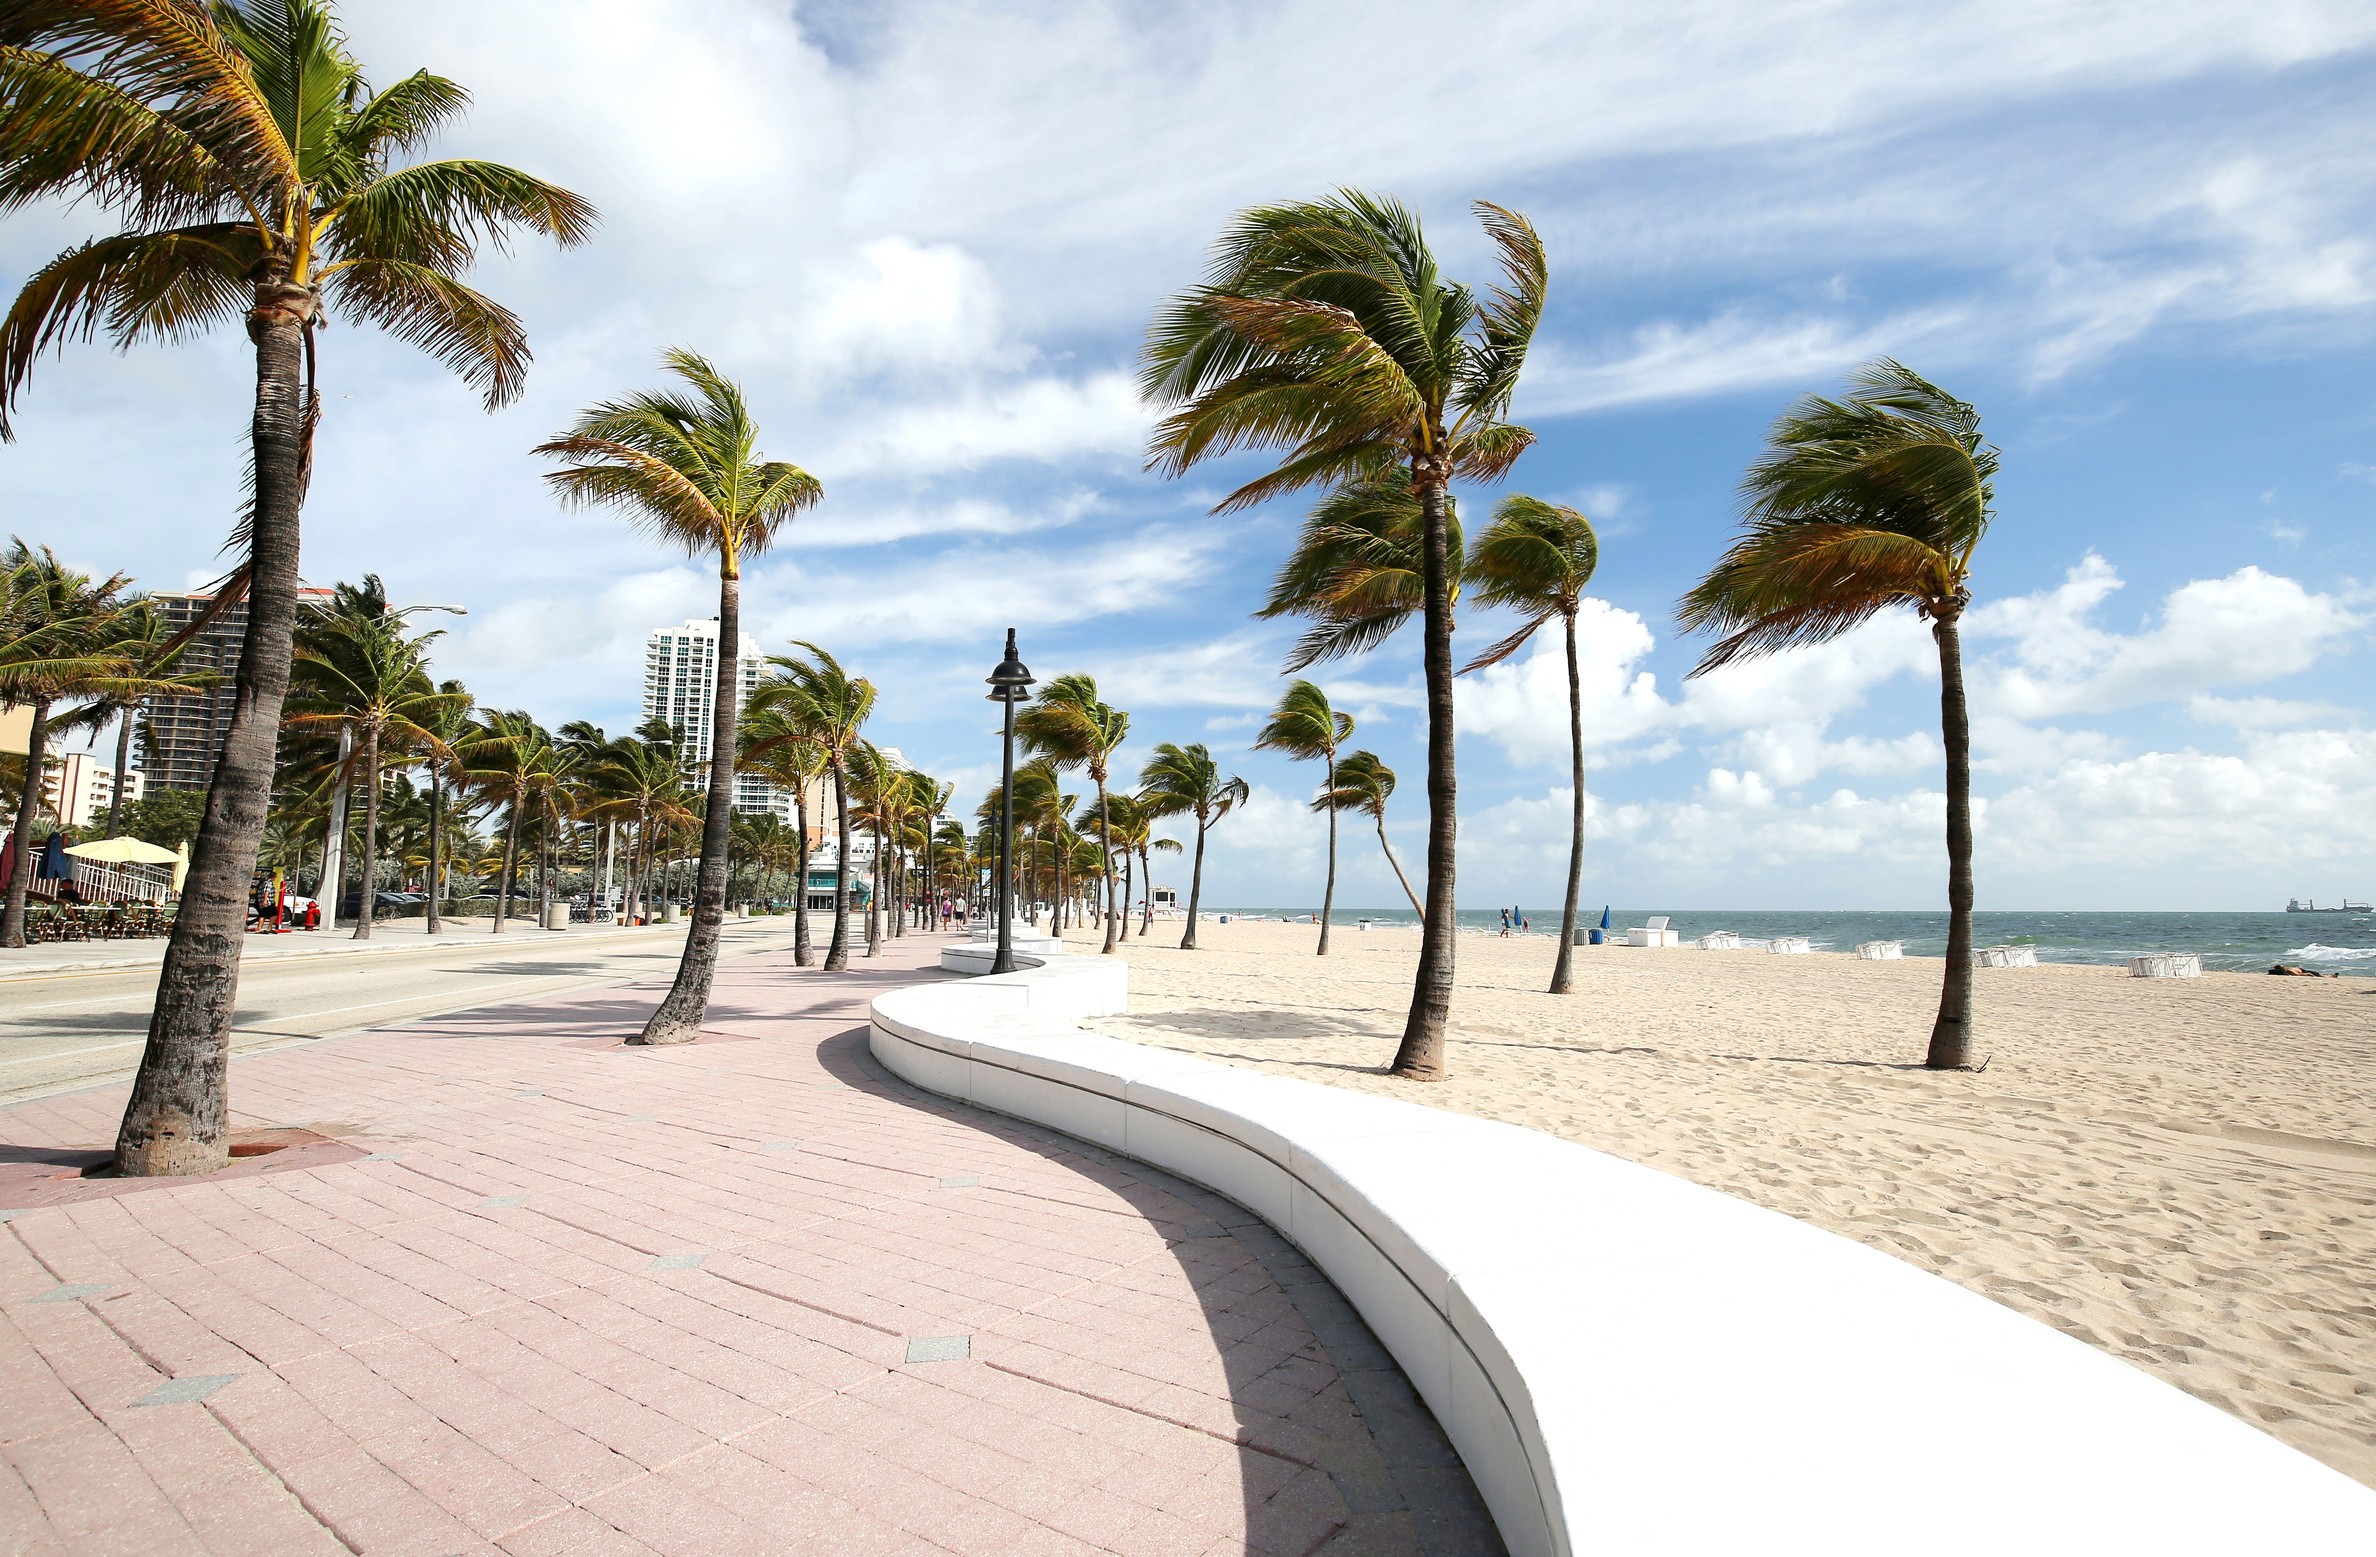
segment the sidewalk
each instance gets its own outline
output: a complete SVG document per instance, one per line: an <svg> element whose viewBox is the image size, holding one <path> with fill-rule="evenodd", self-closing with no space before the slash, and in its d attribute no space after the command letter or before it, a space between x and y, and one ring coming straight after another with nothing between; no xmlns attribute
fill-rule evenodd
<svg viewBox="0 0 2376 1557"><path fill-rule="evenodd" d="M1403 1379L1333 1290L1278 1238L1228 1202L1059 1136L926 1097L886 1076L864 1051L864 1001L921 977L941 938L912 937L830 979L771 953L725 964L702 1043L648 1052L619 1046L658 994L656 981L447 1016L238 1061L232 1074L237 1125L290 1128L285 1148L203 1181L93 1182L64 1177L110 1140L123 1094L113 1087L0 1112L0 1549L32 1552L485 1553L1462 1553L1500 1550L1465 1474Z"/></svg>
<svg viewBox="0 0 2376 1557"><path fill-rule="evenodd" d="M372 938L356 941L351 924L332 930L243 935L242 963L273 959L457 950L479 945L515 946L524 941L542 945L574 939L606 943L632 937L681 938L687 925L616 926L574 925L567 931L546 931L531 918L513 918L500 936L491 933L491 920L449 918L440 937L426 935L426 919L394 919L376 922ZM38 943L21 948L0 948L0 977L161 965L167 941L163 936L130 940ZM780 929L788 946L793 930L790 916L743 919L729 917L724 928L731 935L740 927L751 933Z"/></svg>

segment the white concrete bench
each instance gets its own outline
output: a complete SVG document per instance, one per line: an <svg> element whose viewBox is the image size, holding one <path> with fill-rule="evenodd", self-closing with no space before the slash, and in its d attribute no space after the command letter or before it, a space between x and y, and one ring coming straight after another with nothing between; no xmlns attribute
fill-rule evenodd
<svg viewBox="0 0 2376 1557"><path fill-rule="evenodd" d="M872 1051L891 1071L928 1090L1051 1127L1197 1181L1247 1206L1299 1246L1351 1301L1435 1412L1517 1557L1804 1551L1863 1554L2347 1552L2368 1550L2376 1494L2262 1432L2090 1346L1876 1250L1711 1190L1538 1132L1378 1096L1241 1069L1088 1032L1073 1024L1125 1008L1127 967L1114 959L1073 958L1002 977L911 987L873 1001Z"/></svg>

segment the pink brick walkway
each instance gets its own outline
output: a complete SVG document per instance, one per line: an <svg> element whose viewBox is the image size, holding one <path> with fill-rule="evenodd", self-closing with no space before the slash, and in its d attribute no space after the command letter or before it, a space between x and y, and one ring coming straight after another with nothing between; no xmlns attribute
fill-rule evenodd
<svg viewBox="0 0 2376 1557"><path fill-rule="evenodd" d="M860 1553L1469 1553L1501 1549L1437 1427L1349 1308L1289 1247L1228 1202L1063 1137L925 1097L882 1073L863 1048L864 1000L917 976L939 941L912 938L835 979L768 957L727 963L704 1042L659 1052L616 1047L657 994L633 985L451 1016L235 1062L237 1124L306 1126L371 1154L275 1169L9 1213L0 1194L0 1552L11 1553ZM42 1162L111 1139L123 1089L111 1087L0 1111L0 1162Z"/></svg>

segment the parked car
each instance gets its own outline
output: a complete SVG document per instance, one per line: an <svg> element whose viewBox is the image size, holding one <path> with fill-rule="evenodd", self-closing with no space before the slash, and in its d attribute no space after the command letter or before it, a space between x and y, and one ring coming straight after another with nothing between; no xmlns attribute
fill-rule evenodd
<svg viewBox="0 0 2376 1557"><path fill-rule="evenodd" d="M409 904L425 901L419 894L411 894L390 890L382 890L374 893L374 918L402 909ZM351 919L360 915L360 890L349 890L341 902L340 917Z"/></svg>

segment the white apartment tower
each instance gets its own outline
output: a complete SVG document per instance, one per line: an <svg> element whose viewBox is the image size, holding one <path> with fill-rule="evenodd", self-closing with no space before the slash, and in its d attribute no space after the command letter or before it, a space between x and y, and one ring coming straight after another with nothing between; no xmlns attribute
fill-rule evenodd
<svg viewBox="0 0 2376 1557"><path fill-rule="evenodd" d="M714 619L688 619L681 627L659 629L648 638L642 700L642 717L660 719L677 731L686 772L698 780L705 779L711 758L712 714L717 683L719 621ZM734 810L747 813L771 813L790 821L794 809L790 795L764 778L737 773ZM737 693L738 714L757 686L763 655L748 643L741 649Z"/></svg>

